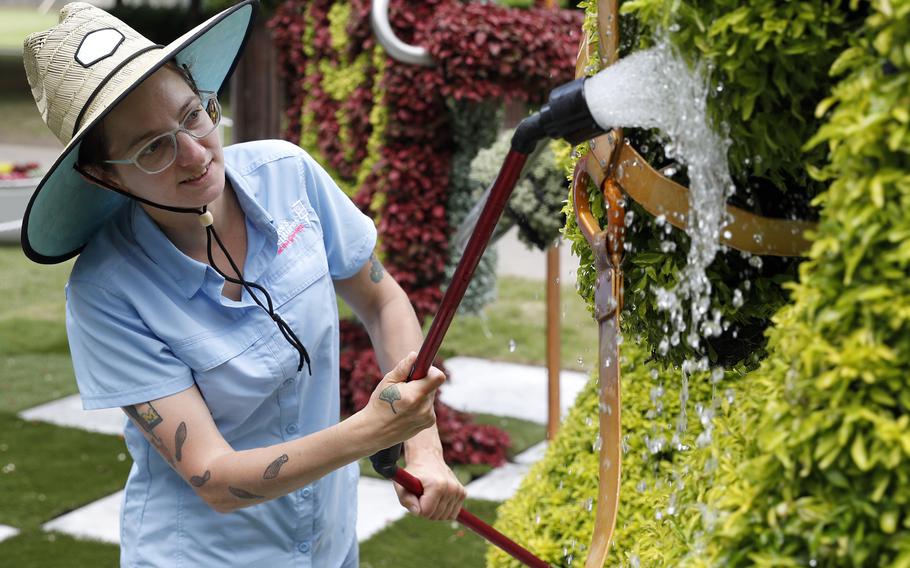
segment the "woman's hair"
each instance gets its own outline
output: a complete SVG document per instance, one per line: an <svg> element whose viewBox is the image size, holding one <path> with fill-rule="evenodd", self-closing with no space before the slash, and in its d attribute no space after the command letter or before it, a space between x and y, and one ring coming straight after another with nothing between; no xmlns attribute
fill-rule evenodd
<svg viewBox="0 0 910 568"><path fill-rule="evenodd" d="M80 145L77 162L80 167L91 165L107 170L111 165L103 162L110 158L107 154L107 141L103 127L104 121L103 119L87 132ZM175 59L171 59L163 65L160 69L168 69L179 74L193 91L198 95L199 91L188 65L178 65Z"/></svg>

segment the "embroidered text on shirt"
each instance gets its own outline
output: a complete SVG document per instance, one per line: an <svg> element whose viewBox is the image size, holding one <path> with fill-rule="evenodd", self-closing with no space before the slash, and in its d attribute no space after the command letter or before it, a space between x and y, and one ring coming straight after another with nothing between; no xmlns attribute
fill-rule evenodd
<svg viewBox="0 0 910 568"><path fill-rule="evenodd" d="M297 236L309 225L309 217L307 209L300 199L291 205L291 218L280 221L277 227L278 239L278 254L280 254L295 241Z"/></svg>

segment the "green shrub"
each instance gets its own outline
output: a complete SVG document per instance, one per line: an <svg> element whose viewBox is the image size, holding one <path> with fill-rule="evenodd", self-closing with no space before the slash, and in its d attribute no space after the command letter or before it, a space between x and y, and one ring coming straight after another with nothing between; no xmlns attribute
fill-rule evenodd
<svg viewBox="0 0 910 568"><path fill-rule="evenodd" d="M778 311L768 332L767 358L752 372L748 358L727 373L716 389L702 374L689 376L689 398L704 405L721 397L714 423L714 442L703 449L662 453L648 461L644 436L669 431L676 408L666 407L664 417L648 418L652 382L644 364L654 344L625 345L623 422L625 446L620 514L608 565L657 566L910 566L910 390L905 386L910 354L910 130L910 1L859 4L816 6L816 22L837 20L848 26L828 68L830 90L815 103L816 126L799 146L813 160L804 169L828 189L813 201L822 213L808 260L800 266L798 282L788 285L792 303ZM589 542L594 517L576 508L579 501L596 494L596 479L569 475L567 467L590 473L597 461L589 440L596 435L597 407L591 382L544 459L526 479L517 497L502 506L499 527L556 564L569 565L562 551ZM658 380L664 380L665 402L678 401L678 370L650 361ZM800 3L762 4L768 19L760 29L776 29L774 13L803 13ZM490 565L511 565L499 553L490 552ZM820 76L808 55L804 74ZM684 445L696 436L691 418ZM782 45L774 45L784 59L791 55ZM673 493L676 514L667 514ZM713 20L692 14L692 22ZM837 19L831 10L849 10ZM537 515L549 522L529 523ZM632 264L646 253L632 254ZM736 402L724 407L728 395Z"/></svg>

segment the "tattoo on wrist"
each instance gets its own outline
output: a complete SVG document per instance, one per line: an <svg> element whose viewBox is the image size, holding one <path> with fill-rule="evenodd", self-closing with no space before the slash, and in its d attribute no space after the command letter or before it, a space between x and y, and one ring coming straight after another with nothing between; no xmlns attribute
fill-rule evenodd
<svg viewBox="0 0 910 568"><path fill-rule="evenodd" d="M287 454L283 454L278 458L271 463L265 470L263 474L263 479L273 479L277 477L282 466L289 461Z"/></svg>
<svg viewBox="0 0 910 568"><path fill-rule="evenodd" d="M400 391L396 385L389 385L379 394L379 399L385 401L389 403L393 412L393 413L397 414L397 411L394 406L394 402L401 399Z"/></svg>
<svg viewBox="0 0 910 568"><path fill-rule="evenodd" d="M190 483L195 487L202 487L206 482L210 480L211 474L209 470L206 470L202 476L192 476L190 479Z"/></svg>
<svg viewBox="0 0 910 568"><path fill-rule="evenodd" d="M371 256L370 278L372 282L377 283L383 278L384 272L384 268L374 252Z"/></svg>
<svg viewBox="0 0 910 568"><path fill-rule="evenodd" d="M243 489L234 487L232 486L228 486L229 492L236 497L243 499L263 499L266 497L262 496L253 494Z"/></svg>
<svg viewBox="0 0 910 568"><path fill-rule="evenodd" d="M180 462L182 458L182 449L183 445L186 440L187 436L187 428L185 422L181 422L178 427L175 434L175 458L177 462Z"/></svg>

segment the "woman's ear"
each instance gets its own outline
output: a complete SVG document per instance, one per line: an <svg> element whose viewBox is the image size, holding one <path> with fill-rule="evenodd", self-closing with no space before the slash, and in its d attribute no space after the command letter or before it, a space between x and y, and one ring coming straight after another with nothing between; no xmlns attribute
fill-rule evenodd
<svg viewBox="0 0 910 568"><path fill-rule="evenodd" d="M84 166L77 164L73 167L82 177L86 181L103 189L113 190L121 193L127 191L119 186L116 174L107 169L94 164Z"/></svg>

